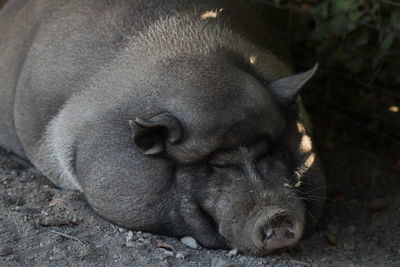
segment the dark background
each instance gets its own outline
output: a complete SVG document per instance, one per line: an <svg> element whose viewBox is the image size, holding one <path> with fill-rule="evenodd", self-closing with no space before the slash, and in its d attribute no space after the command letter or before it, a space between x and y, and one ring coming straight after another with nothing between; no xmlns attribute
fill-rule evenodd
<svg viewBox="0 0 400 267"><path fill-rule="evenodd" d="M384 173L389 172L398 178L388 183L392 186L387 189L384 183L377 185L381 188L379 196L386 194L387 190L397 190L400 170L400 1L374 0L256 0L251 2L257 5L261 10L272 9L281 14L284 27L280 30L289 43L296 71L308 70L316 61L321 65L315 78L301 93L314 125L314 138L324 164L328 181L329 197L354 197L354 192L349 196L344 196L350 187L355 187L356 195L364 196L372 189L376 190L375 179L383 179L386 177L371 177L371 164ZM397 187L393 188L393 182Z"/></svg>

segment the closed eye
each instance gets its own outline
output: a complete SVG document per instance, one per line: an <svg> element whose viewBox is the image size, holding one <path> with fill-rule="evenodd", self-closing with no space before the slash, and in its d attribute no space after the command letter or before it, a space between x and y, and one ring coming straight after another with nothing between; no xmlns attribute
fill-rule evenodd
<svg viewBox="0 0 400 267"><path fill-rule="evenodd" d="M209 166L212 168L217 169L221 169L232 170L238 172L242 172L243 170L243 169L240 165L236 164L232 164L222 163L224 164L213 162L209 162Z"/></svg>

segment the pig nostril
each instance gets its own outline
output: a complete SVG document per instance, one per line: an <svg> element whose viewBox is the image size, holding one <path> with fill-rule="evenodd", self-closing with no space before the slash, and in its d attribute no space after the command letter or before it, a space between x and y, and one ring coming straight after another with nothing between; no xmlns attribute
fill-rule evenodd
<svg viewBox="0 0 400 267"><path fill-rule="evenodd" d="M295 233L288 230L287 232L286 230L284 237L285 235L285 238L289 239L293 239L295 237Z"/></svg>
<svg viewBox="0 0 400 267"><path fill-rule="evenodd" d="M274 235L274 231L272 227L270 226L268 226L268 228L264 230L264 238L263 242L265 242L269 239Z"/></svg>

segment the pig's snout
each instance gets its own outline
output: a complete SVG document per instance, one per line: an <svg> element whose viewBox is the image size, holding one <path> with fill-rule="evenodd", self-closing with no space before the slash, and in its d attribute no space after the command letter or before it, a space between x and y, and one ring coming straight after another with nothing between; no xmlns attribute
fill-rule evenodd
<svg viewBox="0 0 400 267"><path fill-rule="evenodd" d="M259 248L262 252L262 254L266 254L280 248L289 247L295 245L300 239L303 233L304 223L300 217L294 213L287 210L279 209L275 209L266 214L262 215L257 219L252 232L252 240L255 246Z"/></svg>

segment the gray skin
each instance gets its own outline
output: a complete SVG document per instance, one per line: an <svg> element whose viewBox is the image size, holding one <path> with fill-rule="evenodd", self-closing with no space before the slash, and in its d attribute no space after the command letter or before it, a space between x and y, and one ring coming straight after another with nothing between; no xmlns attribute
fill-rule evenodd
<svg viewBox="0 0 400 267"><path fill-rule="evenodd" d="M166 1L146 0L124 1L88 0L84 1L62 0L14 0L7 3L0 12L0 146L31 162L60 188L82 191L93 209L110 221L132 229L176 236L193 236L204 246L212 248L237 248L243 252L262 255L284 247L295 245L306 231L313 229L321 211L324 197L324 178L310 138L311 128L297 92L314 74L316 67L304 73L293 74L283 44L246 1L216 0L174 0Z"/></svg>

